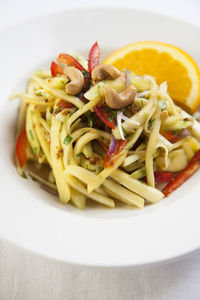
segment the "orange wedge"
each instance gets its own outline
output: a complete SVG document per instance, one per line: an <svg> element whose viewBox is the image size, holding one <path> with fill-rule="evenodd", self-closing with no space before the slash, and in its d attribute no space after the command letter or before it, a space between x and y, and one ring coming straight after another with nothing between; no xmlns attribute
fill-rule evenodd
<svg viewBox="0 0 200 300"><path fill-rule="evenodd" d="M130 44L112 53L104 62L105 63L113 65L120 70L127 68L139 75L147 74L155 77L158 84L167 81L168 85L168 90L170 95L174 101L185 109L190 112L194 112L200 103L200 72L198 67L194 60L186 53L182 50L172 45L155 41L143 41Z"/></svg>

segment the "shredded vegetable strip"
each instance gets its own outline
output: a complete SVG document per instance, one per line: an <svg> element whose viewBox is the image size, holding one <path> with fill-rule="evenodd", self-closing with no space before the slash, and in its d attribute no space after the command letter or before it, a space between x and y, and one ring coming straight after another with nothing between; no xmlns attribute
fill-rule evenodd
<svg viewBox="0 0 200 300"><path fill-rule="evenodd" d="M142 197L147 200L153 203L156 202L157 202L163 198L165 196L160 191L156 189L130 177L131 176L122 171L118 169L111 174L112 175L110 176L118 182L119 182L124 186L130 190L134 192Z"/></svg>
<svg viewBox="0 0 200 300"><path fill-rule="evenodd" d="M70 185L75 189L79 191L81 193L97 202L98 202L107 206L111 208L115 207L114 201L112 199L105 196L95 191L94 191L90 193L89 194L87 190L82 183L73 177L66 174L65 179L68 183Z"/></svg>
<svg viewBox="0 0 200 300"><path fill-rule="evenodd" d="M147 146L145 160L146 173L147 177L147 182L149 186L155 187L154 171L153 166L153 158L155 151L156 146L158 138L158 135L160 128L161 121L158 114L156 118L155 123L150 134L150 135Z"/></svg>
<svg viewBox="0 0 200 300"><path fill-rule="evenodd" d="M65 180L63 175L64 173L64 167L62 159L62 153L60 141L60 134L61 126L60 122L56 121L55 117L52 118L51 135L51 142L52 140L50 147L51 159L52 167L56 183L58 189L59 195L61 202L66 203L70 200L70 188L68 184Z"/></svg>
<svg viewBox="0 0 200 300"><path fill-rule="evenodd" d="M34 113L33 118L34 120L36 133L40 144L43 151L47 159L50 166L51 166L51 162L50 147L49 143L46 137L45 138L44 130L47 128L42 127L43 124L41 122L41 115L38 111Z"/></svg>

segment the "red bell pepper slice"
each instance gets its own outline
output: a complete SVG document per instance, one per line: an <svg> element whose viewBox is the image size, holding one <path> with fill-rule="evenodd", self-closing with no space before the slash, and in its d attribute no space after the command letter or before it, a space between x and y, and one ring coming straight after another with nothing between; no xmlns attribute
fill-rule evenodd
<svg viewBox="0 0 200 300"><path fill-rule="evenodd" d="M179 187L196 172L200 167L200 150L198 150L186 167L186 168L179 173L169 182L165 188L164 187L163 193L167 196L177 189Z"/></svg>
<svg viewBox="0 0 200 300"><path fill-rule="evenodd" d="M62 67L53 61L52 60L51 66L50 70L51 69L52 76L56 77L58 74L63 74L63 70Z"/></svg>
<svg viewBox="0 0 200 300"><path fill-rule="evenodd" d="M117 145L115 152L114 150L113 156L115 156L119 154L124 148L128 142L128 140L126 139L124 140L119 140L118 143L118 147Z"/></svg>
<svg viewBox="0 0 200 300"><path fill-rule="evenodd" d="M94 110L103 123L105 124L112 129L116 128L115 127L115 123L114 120L109 120L109 117L107 112L103 110L103 108L99 106L95 106L94 109Z"/></svg>
<svg viewBox="0 0 200 300"><path fill-rule="evenodd" d="M19 135L17 139L16 146L16 152L17 158L19 162L21 168L22 168L27 160L27 148L29 143L28 142L27 135L26 137L26 132L25 127L22 132Z"/></svg>
<svg viewBox="0 0 200 300"><path fill-rule="evenodd" d="M98 65L99 65L100 59L100 49L98 43L96 42L91 48L89 54L89 58L88 67L90 74L94 68Z"/></svg>
<svg viewBox="0 0 200 300"><path fill-rule="evenodd" d="M171 181L172 179L172 173L170 172L161 172L158 171L154 172L155 181L158 183L167 182Z"/></svg>
<svg viewBox="0 0 200 300"><path fill-rule="evenodd" d="M172 131L167 131L169 132L163 133L162 134L169 142L174 143L178 141L179 139L179 135L177 134L174 135Z"/></svg>
<svg viewBox="0 0 200 300"><path fill-rule="evenodd" d="M117 158L119 154L125 147L128 142L128 140L126 139L124 140L119 140L116 148L113 154L111 155L110 156L109 151L105 159L103 164L104 168L106 168L112 165L113 165L113 164Z"/></svg>
<svg viewBox="0 0 200 300"><path fill-rule="evenodd" d="M71 103L63 99L62 99L57 103L57 107L62 108L71 108L75 106Z"/></svg>
<svg viewBox="0 0 200 300"><path fill-rule="evenodd" d="M72 56L68 54L63 53L59 54L59 55L57 59L58 62L61 63L72 66L80 70L81 71L86 71L84 67Z"/></svg>

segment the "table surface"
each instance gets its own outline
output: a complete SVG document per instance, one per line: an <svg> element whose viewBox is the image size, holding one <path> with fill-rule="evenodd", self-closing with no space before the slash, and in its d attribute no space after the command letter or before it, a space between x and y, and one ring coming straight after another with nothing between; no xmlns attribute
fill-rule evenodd
<svg viewBox="0 0 200 300"><path fill-rule="evenodd" d="M200 251L176 262L170 262L164 265L138 268L120 269L95 269L73 266L43 258L28 252L4 241L0 241L0 300L30 300L34 299L41 300L55 300L65 299L80 300L84 299L89 300L130 300L134 299L143 300L156 299L163 300L196 300L200 299ZM171 0L165 1L154 0L148 1L142 0L138 1L124 0L104 0L100 1L92 0L77 0L72 2L68 0L44 1L37 0L33 1L20 0L16 1L9 0L0 2L0 32L16 24L36 16L57 11L84 6L126 6L158 12L179 18L200 26L200 1L196 0Z"/></svg>

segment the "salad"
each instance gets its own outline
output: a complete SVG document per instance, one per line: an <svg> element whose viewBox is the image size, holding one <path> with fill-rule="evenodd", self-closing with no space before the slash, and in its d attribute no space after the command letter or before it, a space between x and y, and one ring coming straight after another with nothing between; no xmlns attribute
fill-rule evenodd
<svg viewBox="0 0 200 300"><path fill-rule="evenodd" d="M24 177L29 176L39 182L42 188L53 194L58 194L61 202L67 204L70 200L77 208L84 209L88 198L113 209L119 201L142 209L147 204L157 202L170 194L180 186L199 169L200 151L200 124L191 116L174 103L168 92L168 87L166 81L158 85L154 77L147 75L139 76L133 72L126 69L119 70L112 65L100 63L100 51L97 41L90 50L88 60L73 52L59 54L57 61L52 62L49 70L36 71L29 80L26 92L11 96L21 98L18 117L16 149L16 161L18 173Z"/></svg>

